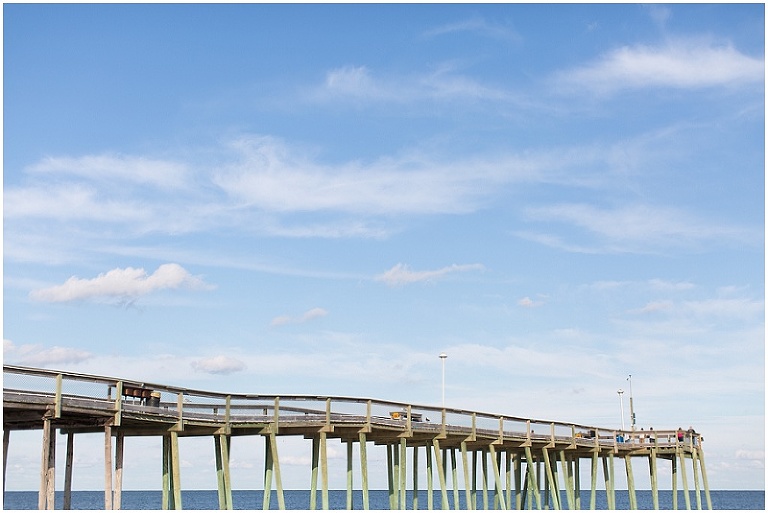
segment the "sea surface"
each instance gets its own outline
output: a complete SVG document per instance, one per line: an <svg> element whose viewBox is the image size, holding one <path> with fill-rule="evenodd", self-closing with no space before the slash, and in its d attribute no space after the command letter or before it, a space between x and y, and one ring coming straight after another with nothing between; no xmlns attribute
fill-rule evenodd
<svg viewBox="0 0 768 513"><path fill-rule="evenodd" d="M710 491L713 510L756 510L765 511L765 491ZM161 491L122 491L122 510L161 510ZM216 490L191 490L182 492L182 508L189 510L218 510L218 496ZM37 510L38 493L30 491L6 491L4 497L3 510ZM72 509L89 510L104 509L104 491L72 491ZM262 490L234 490L233 495L233 508L241 510L262 509L263 494ZM304 510L309 508L310 491L286 490L284 496L287 509ZM388 490L370 490L369 495L369 508L375 510L389 509ZM346 490L331 490L329 494L329 509L346 509ZM636 492L638 509L653 510L652 491L642 490ZM672 491L659 491L659 509L672 509ZM628 491L616 491L616 509L629 509ZM607 510L605 491L597 491L596 509ZM587 490L581 492L581 509L589 509L591 492ZM353 509L362 509L362 493L357 489L353 495ZM418 509L427 509L427 491L420 491L418 497ZM56 509L63 509L63 492L56 491ZM686 509L683 491L678 491L678 509ZM434 509L441 509L441 494L438 490L434 496ZM277 493L273 491L270 502L270 509L278 509ZM405 509L413 509L412 493L408 490ZM698 509L694 491L689 494L691 509ZM484 509L482 491L478 491L477 509ZM700 497L702 509L708 509L703 491ZM489 491L489 509L493 509L493 492ZM318 491L317 500L318 509L322 507L321 496ZM453 509L453 491L449 495L450 508ZM464 494L462 490L460 504L464 508ZM562 502L567 505L566 498L563 492Z"/></svg>

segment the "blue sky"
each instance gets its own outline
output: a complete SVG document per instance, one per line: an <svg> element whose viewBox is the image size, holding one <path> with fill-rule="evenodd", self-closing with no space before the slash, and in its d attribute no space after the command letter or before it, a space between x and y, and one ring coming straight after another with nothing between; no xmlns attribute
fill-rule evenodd
<svg viewBox="0 0 768 513"><path fill-rule="evenodd" d="M709 482L713 489L764 488L764 162L764 5L4 5L4 138L3 329L5 362L228 392L354 395L423 404L441 402L439 352L446 352L446 403L451 407L620 427L617 392L632 374L637 427L668 429L692 425L705 436ZM37 489L38 457L12 447L15 476L8 489ZM182 485L207 488L209 454L197 465L190 449ZM83 453L77 474L101 487L102 470ZM126 471L126 488L156 487L160 478ZM306 458L308 453L286 447L286 458Z"/></svg>

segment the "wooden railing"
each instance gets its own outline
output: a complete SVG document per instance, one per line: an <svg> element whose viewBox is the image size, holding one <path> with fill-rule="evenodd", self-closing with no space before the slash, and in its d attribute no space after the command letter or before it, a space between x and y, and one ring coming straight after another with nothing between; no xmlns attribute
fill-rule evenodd
<svg viewBox="0 0 768 513"><path fill-rule="evenodd" d="M528 418L459 409L347 396L238 394L221 393L99 376L9 365L3 365L4 400L16 394L37 394L49 398L53 404L55 417L61 416L63 401L77 399L91 400L115 416L115 424L119 426L123 414L129 412L145 412L174 418L179 422L192 421L231 425L241 422L270 422L276 427L300 421L322 421L329 425L347 422L363 422L367 425L400 426L407 430L433 431L439 434L460 434L472 437L494 437L499 440L524 438L528 441L621 447L629 445L666 448L700 444L700 434L687 432L681 438L677 430L629 431L580 424Z"/></svg>

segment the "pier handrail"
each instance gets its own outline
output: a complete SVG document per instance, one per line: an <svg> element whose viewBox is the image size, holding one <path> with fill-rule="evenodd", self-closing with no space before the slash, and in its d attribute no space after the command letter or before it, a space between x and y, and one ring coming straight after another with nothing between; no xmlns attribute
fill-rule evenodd
<svg viewBox="0 0 768 513"><path fill-rule="evenodd" d="M13 365L3 365L4 381L4 395L15 390L5 388L7 381L5 374L52 379L52 390L35 390L40 393L49 393L55 396L55 407L60 410L62 396L71 396L62 392L62 382L79 382L106 385L108 392L105 396L85 395L86 398L113 402L118 416L128 405L119 397L111 397L112 388L116 391L128 388L137 388L176 396L173 401L164 401L163 405L170 413L175 411L179 419L188 420L182 411L210 409L215 416L219 409L225 410L231 422L236 420L238 410L263 410L265 416L277 424L297 414L322 416L327 423L331 415L343 415L361 417L369 424L372 418L388 418L389 409L408 413L402 417L409 431L413 426L414 413L433 414L434 419L428 419L420 425L441 425L444 433L447 424L470 429L472 434L494 435L501 439L513 432L531 438L573 443L582 438L596 445L602 442L615 444L617 435L622 435L627 443L649 444L642 436L652 437L656 446L676 447L680 444L676 430L626 431L589 425L467 410L463 409L350 396L223 393L94 375ZM364 405L365 414L333 412L332 405L341 408L345 404ZM219 400L222 402L184 402L190 397ZM316 408L302 408L295 403L317 403L323 406ZM701 437L695 432L692 437L686 434L695 445ZM459 422L447 422L449 416ZM483 421L487 423L487 427L478 425ZM375 414L371 413L374 407L379 411Z"/></svg>

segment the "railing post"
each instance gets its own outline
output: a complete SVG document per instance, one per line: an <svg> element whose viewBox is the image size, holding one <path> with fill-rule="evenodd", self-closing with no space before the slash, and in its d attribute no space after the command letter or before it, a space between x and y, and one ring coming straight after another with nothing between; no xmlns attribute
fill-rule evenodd
<svg viewBox="0 0 768 513"><path fill-rule="evenodd" d="M274 401L273 420L273 431L276 435L277 434L279 429L279 397L275 397Z"/></svg>
<svg viewBox="0 0 768 513"><path fill-rule="evenodd" d="M54 412L54 418L61 418L62 398L62 381L63 377L62 374L57 374L56 379L55 407Z"/></svg>
<svg viewBox="0 0 768 513"><path fill-rule="evenodd" d="M115 412L114 421L113 425L117 426L121 426L122 403L123 391L123 382L119 380L116 384Z"/></svg>

